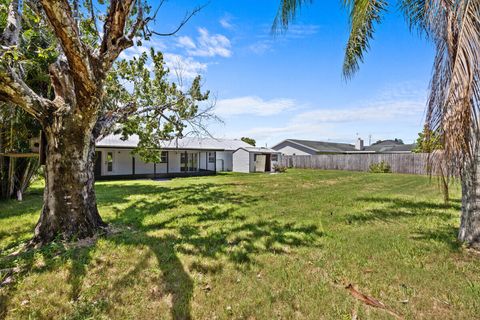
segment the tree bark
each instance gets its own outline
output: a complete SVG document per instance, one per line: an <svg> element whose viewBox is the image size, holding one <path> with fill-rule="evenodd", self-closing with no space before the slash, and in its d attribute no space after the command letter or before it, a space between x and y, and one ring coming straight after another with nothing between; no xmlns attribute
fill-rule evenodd
<svg viewBox="0 0 480 320"><path fill-rule="evenodd" d="M92 133L92 126L76 126L74 118L69 120L62 119L62 126L55 125L56 121L50 126L44 127L47 140L47 153L45 169L45 177L44 204L40 218L35 229L34 243L45 243L57 238L68 240L79 239L92 236L101 231L106 227L98 212L94 188L94 167L95 143Z"/></svg>
<svg viewBox="0 0 480 320"><path fill-rule="evenodd" d="M462 207L461 222L458 237L459 240L466 243L467 245L476 249L480 249L480 157L478 153L466 163L461 173L462 191Z"/></svg>

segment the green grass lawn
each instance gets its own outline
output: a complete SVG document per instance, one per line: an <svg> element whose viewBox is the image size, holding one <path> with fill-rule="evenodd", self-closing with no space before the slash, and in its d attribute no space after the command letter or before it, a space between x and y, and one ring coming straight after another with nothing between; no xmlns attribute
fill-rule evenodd
<svg viewBox="0 0 480 320"><path fill-rule="evenodd" d="M367 306L353 297L345 287L351 283L360 291L376 298L406 319L472 319L480 317L480 255L465 249L455 241L460 207L458 188L454 189L452 205L444 206L434 180L421 176L302 170L291 170L284 174L226 174L210 177L176 179L171 181L143 181L99 182L96 187L100 212L105 220L116 226L117 233L99 239L91 245L77 246L55 243L39 250L11 256L21 243L30 238L41 207L41 185L35 186L22 204L14 201L0 204L0 269L19 267L23 270L13 284L0 288L0 318L15 319L292 319L351 319L354 313L361 319L392 319L385 311Z"/></svg>

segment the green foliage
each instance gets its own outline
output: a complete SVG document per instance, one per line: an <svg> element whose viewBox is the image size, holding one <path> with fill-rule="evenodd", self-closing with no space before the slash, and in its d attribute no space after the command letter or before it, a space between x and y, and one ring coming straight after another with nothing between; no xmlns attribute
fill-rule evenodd
<svg viewBox="0 0 480 320"><path fill-rule="evenodd" d="M253 146L257 145L256 144L256 141L252 138L246 137L242 137L241 140L242 141Z"/></svg>
<svg viewBox="0 0 480 320"><path fill-rule="evenodd" d="M20 45L11 49L1 57L7 61L11 61L20 66L19 73L27 85L38 94L47 98L53 98L48 68L57 58L56 42L46 22L33 11L30 6L25 4L22 16L22 29ZM0 103L0 153L8 152L15 153L26 153L31 151L30 139L38 137L41 129L40 124L24 111L8 103ZM4 157L0 159L0 198L9 198L19 191L23 192L35 176L38 166L38 160L30 158L14 159ZM0 31L6 26L8 1L0 1Z"/></svg>
<svg viewBox="0 0 480 320"><path fill-rule="evenodd" d="M366 0L362 1L352 0L343 0L350 16L350 23L351 27L350 34L345 51L345 54L343 68L343 73L346 78L350 77L359 70L359 65L363 60L364 53L368 50L370 46L369 43L372 38L375 30L375 25L381 22L381 18L386 11L387 2L382 0Z"/></svg>
<svg viewBox="0 0 480 320"><path fill-rule="evenodd" d="M431 153L436 150L440 150L444 148L443 147L442 140L440 134L431 130L428 126L425 126L423 131L419 133L416 142L416 146L413 152L418 153Z"/></svg>
<svg viewBox="0 0 480 320"><path fill-rule="evenodd" d="M391 166L385 161L380 161L382 162L372 164L370 165L369 170L370 173L391 173Z"/></svg>
<svg viewBox="0 0 480 320"><path fill-rule="evenodd" d="M279 164L274 164L273 168L275 173L276 172L283 173L287 171L287 167L285 166L283 166Z"/></svg>
<svg viewBox="0 0 480 320"><path fill-rule="evenodd" d="M106 98L104 102L104 107L114 113L120 106L123 110L131 108L128 116L118 119L116 130L125 139L134 134L139 136L140 140L138 146L133 152L146 161L151 162L160 162L160 154L158 148L163 140L171 140L177 137L183 137L187 130L203 129L202 122L210 118L209 107L205 106L209 97L209 92L201 92L201 76L196 77L189 86L185 89L170 80L170 71L165 65L162 52L155 52L153 47L149 53L145 53L128 61L124 60L119 61L110 73L107 79L106 92Z"/></svg>

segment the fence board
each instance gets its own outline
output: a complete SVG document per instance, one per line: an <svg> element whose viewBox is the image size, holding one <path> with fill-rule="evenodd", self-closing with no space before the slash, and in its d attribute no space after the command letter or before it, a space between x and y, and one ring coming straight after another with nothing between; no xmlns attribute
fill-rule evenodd
<svg viewBox="0 0 480 320"><path fill-rule="evenodd" d="M284 155L280 156L279 161L282 166L294 168L304 168L330 170L369 171L370 165L383 161L387 162L391 167L392 173L399 173L423 175L429 174L427 167L428 161L428 154L418 153L410 153L408 154L336 154L314 155L300 155L290 156Z"/></svg>

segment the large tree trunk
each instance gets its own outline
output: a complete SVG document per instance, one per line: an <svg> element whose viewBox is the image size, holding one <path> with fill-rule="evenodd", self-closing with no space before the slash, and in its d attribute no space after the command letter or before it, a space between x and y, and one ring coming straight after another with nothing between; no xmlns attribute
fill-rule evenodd
<svg viewBox="0 0 480 320"><path fill-rule="evenodd" d="M461 221L458 238L460 241L464 242L469 246L480 249L480 158L478 152L474 158L466 163L461 173L462 187L462 208Z"/></svg>
<svg viewBox="0 0 480 320"><path fill-rule="evenodd" d="M102 220L97 209L94 187L94 167L95 143L92 133L92 126L80 127L75 124L75 117L69 120L55 119L64 122L60 124L56 121L49 127L44 128L47 139L47 153L45 169L45 179L44 204L41 215L35 230L35 242L45 243L56 238L71 240L72 239L90 237L106 227Z"/></svg>

